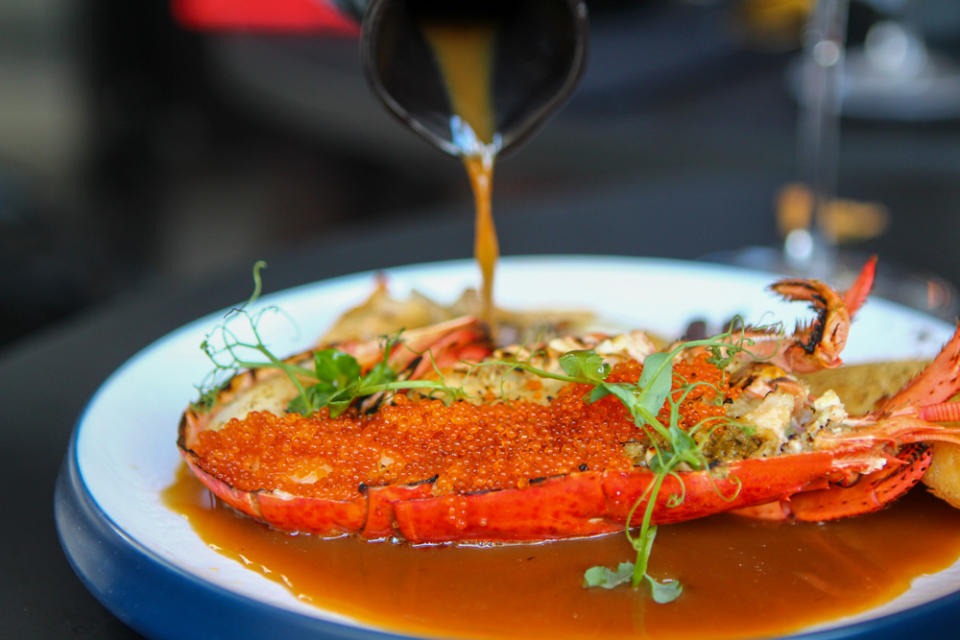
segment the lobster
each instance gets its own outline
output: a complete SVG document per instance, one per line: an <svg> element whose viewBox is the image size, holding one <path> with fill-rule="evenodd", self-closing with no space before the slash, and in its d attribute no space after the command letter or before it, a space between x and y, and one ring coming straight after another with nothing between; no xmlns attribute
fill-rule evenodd
<svg viewBox="0 0 960 640"><path fill-rule="evenodd" d="M406 391L382 391L359 398L338 418L325 408L309 416L292 415L284 409L297 392L297 385L274 368L253 369L234 376L219 393L211 411L188 407L179 423L178 446L187 466L213 494L235 509L278 530L326 536L356 535L369 540L404 540L417 544L461 542L527 542L601 535L640 525L640 516L649 505L653 524L673 523L727 511L758 518L820 521L878 510L917 484L931 462L931 442L960 443L960 432L938 423L960 419L960 406L947 400L960 390L960 328L928 367L866 415L851 418L831 391L813 400L792 372L838 367L851 320L870 289L876 262L871 260L845 295L813 280L781 280L770 287L786 299L810 302L817 316L787 337L770 328L741 330L738 350L729 343L713 343L712 356L727 356L716 374L726 387L700 382L672 392L660 415L684 408L691 397L724 428L700 432L703 464L681 464L668 474L655 472L656 434L627 417L615 397L582 399L591 389L560 381L564 353L596 353L619 379L634 380L656 351L643 333L556 339L536 350L519 347L494 350L484 326L470 317L406 332L401 340L389 343L345 342L334 346L369 371L385 361L404 381L442 377L445 386L479 389L479 408L460 398L446 404ZM465 415L505 414L495 429L510 431L530 414L543 421L543 405L553 406L562 400L585 412L607 410L596 423L624 424L605 450L581 465L569 457L580 445L575 439L545 453L563 460L554 468L525 460L523 469L548 469L538 475L484 483L467 473L450 481L443 471L423 476L395 474L391 467L403 467L402 452L374 447L363 430L375 424L426 444L434 434L418 432L439 419L463 422ZM302 459L284 459L283 482L266 481L263 468L284 442L257 435L262 426L328 436L324 430L340 429L354 439L329 445L340 457L340 464L302 452ZM709 358L702 345L676 346L670 358L695 374ZM433 454L456 466L461 442L447 442ZM364 455L380 456L365 473L338 468ZM339 475L348 478L339 490L323 491L325 481ZM514 462L487 453L490 466L499 469ZM288 358L287 363L310 362L316 349ZM421 422L406 424L397 416L425 415ZM515 398L496 397L507 387L517 390ZM530 376L531 362L548 376ZM500 368L482 365L493 358ZM246 429L230 441L231 431ZM524 406L528 414L509 412ZM539 408L526 401L534 395Z"/></svg>

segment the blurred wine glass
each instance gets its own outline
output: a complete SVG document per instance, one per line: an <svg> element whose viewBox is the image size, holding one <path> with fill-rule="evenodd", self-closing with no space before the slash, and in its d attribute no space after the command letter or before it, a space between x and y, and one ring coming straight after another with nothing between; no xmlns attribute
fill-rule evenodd
<svg viewBox="0 0 960 640"><path fill-rule="evenodd" d="M783 249L784 262L790 270L808 275L824 277L836 270L837 257L833 238L829 237L825 225L829 205L836 191L837 162L839 135L840 93L839 80L844 58L846 25L848 8L847 0L819 0L815 5L806 29L800 69L798 140L798 160L801 180L810 187L812 220L785 231Z"/></svg>
<svg viewBox="0 0 960 640"><path fill-rule="evenodd" d="M869 31L863 48L850 51L845 47L849 0L817 0L805 26L802 55L791 73L799 108L797 129L798 183L785 186L779 195L776 208L778 227L783 239L780 247L752 247L714 254L706 259L801 277L819 278L843 288L852 282L869 255L838 247L842 240L865 239L879 235L887 226L889 214L881 204L846 200L836 197L841 114L852 108L863 116L863 103L874 106L874 117L890 117L897 112L876 108L915 101L919 91L906 91L907 78L932 78L934 61L917 32L892 19L878 22ZM881 259L873 291L877 295L953 321L960 310L960 301L953 286L941 278ZM868 79L889 75L884 85L890 97L885 103L878 102L879 82ZM906 10L910 0L888 0ZM930 92L938 99L949 91L949 87ZM948 68L941 61L936 67L937 73ZM960 95L952 104L960 111ZM926 112L945 112L939 106ZM869 97L860 96L868 88ZM909 113L920 113L916 106Z"/></svg>
<svg viewBox="0 0 960 640"><path fill-rule="evenodd" d="M881 17L870 26L862 45L848 50L842 76L843 113L863 118L916 122L960 118L960 67L949 58L939 54L929 45L924 35L924 26L935 20L949 24L951 15L960 15L955 0L869 0L869 4Z"/></svg>

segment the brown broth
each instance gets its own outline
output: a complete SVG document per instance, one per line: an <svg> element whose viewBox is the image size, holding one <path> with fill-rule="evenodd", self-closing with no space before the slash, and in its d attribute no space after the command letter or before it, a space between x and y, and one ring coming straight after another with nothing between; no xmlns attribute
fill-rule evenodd
<svg viewBox="0 0 960 640"><path fill-rule="evenodd" d="M492 186L495 149L493 145L496 129L492 98L492 71L495 27L487 24L459 24L425 23L420 26L433 51L445 83L453 114L459 117L472 131L482 149L462 149L462 155L475 199L475 229L474 254L481 271L482 281L481 290L482 318L493 330L493 291L495 266L500 254L491 209Z"/></svg>
<svg viewBox="0 0 960 640"><path fill-rule="evenodd" d="M464 159L475 200L475 229L474 254L480 268L482 279L481 294L482 308L481 317L488 326L495 330L493 319L494 306L493 295L495 268L499 255L499 247L492 214L491 199L493 172L493 162L491 154L480 156L468 156Z"/></svg>
<svg viewBox="0 0 960 640"><path fill-rule="evenodd" d="M651 575L678 578L686 585L683 595L673 603L656 606L643 591L582 589L580 574L592 564L612 566L633 556L623 535L542 544L493 547L413 547L404 544L370 543L349 537L331 540L276 532L220 504L184 467L163 497L168 507L187 518L195 532L213 549L287 588L297 598L394 632L477 638L719 638L782 634L877 606L906 591L914 577L948 568L960 555L960 513L918 489L883 512L825 524L775 524L724 515L660 528L651 561Z"/></svg>

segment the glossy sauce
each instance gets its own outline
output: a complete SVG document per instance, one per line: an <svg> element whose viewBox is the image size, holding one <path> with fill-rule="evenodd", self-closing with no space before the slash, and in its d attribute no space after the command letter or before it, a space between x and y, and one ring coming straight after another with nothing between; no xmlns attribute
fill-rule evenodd
<svg viewBox="0 0 960 640"><path fill-rule="evenodd" d="M474 254L480 268L482 277L481 296L482 306L481 319L495 331L493 295L495 268L499 255L499 248L492 213L491 201L493 170L493 154L484 154L479 156L468 156L464 158L475 201L475 229Z"/></svg>
<svg viewBox="0 0 960 640"><path fill-rule="evenodd" d="M495 30L494 25L474 24L425 23L420 27L432 49L445 84L453 113L451 126L455 134L454 139L459 145L475 199L475 229L474 254L480 268L482 277L481 295L483 320L493 327L493 296L494 274L499 252L491 205L494 158L497 150L495 145L496 127L492 96L492 76Z"/></svg>
<svg viewBox="0 0 960 640"><path fill-rule="evenodd" d="M877 606L906 591L914 577L946 568L960 556L960 513L918 489L880 513L824 524L771 524L723 515L660 528L651 560L651 575L678 578L686 585L682 597L668 605L655 605L646 594L625 588L585 590L580 585L581 572L596 563L612 566L633 556L623 535L544 544L495 547L412 547L404 544L370 543L353 538L329 540L279 533L239 515L216 501L183 467L176 482L164 493L165 504L188 519L193 529L211 548L282 585L300 599L391 631L476 638L718 638L782 634Z"/></svg>

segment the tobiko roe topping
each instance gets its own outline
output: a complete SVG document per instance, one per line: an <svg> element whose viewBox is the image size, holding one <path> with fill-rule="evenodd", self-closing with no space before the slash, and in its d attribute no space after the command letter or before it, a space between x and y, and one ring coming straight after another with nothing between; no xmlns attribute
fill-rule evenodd
<svg viewBox="0 0 960 640"><path fill-rule="evenodd" d="M281 490L305 497L352 499L362 487L413 483L436 477L434 493L467 492L527 486L532 479L587 470L627 470L634 465L621 446L625 442L647 439L643 431L636 427L622 404L611 395L591 404L583 399L591 389L588 385L569 384L547 405L522 400L476 404L460 401L447 405L436 399L411 400L401 395L372 415L361 415L352 410L332 420L325 409L309 417L256 411L227 423L222 429L201 431L195 449L206 470L239 490ZM682 406L681 426L688 428L709 415L722 415L723 408L713 401L715 391L705 386L690 394ZM701 358L674 364L674 388L698 379L726 392L721 372ZM636 382L643 365L630 362L618 365L607 379L611 382ZM660 417L667 419L665 405Z"/></svg>

